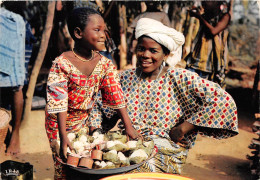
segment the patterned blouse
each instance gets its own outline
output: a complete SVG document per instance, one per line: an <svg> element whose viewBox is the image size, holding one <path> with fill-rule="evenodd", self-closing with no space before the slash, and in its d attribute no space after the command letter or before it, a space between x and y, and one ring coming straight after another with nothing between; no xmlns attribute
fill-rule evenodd
<svg viewBox="0 0 260 180"><path fill-rule="evenodd" d="M76 132L82 128L87 127L89 114L96 99L97 92L101 89L102 95L102 102L112 108L117 109L125 107L125 102L116 69L110 60L102 56L90 76L87 76L83 74L62 54L54 60L49 75L47 85L47 95L46 118L46 129L49 139L57 139L58 126L56 113L67 111L67 115L66 128L67 132L71 131Z"/></svg>
<svg viewBox="0 0 260 180"><path fill-rule="evenodd" d="M158 135L162 137L169 138L169 130L173 127L184 121L186 121L197 126L196 130L185 135L185 139L190 143L188 144L193 146L197 133L199 133L219 139L229 137L237 134L238 132L237 109L233 98L217 84L207 80L200 78L197 74L184 69L179 69L169 68L165 75L155 80L149 80L141 79L136 73L135 69L125 71L122 73L120 78L122 87L127 104L127 109L130 117L135 128L142 131L140 132L144 135ZM97 107L101 105L96 105L92 112L91 121L91 125L95 127L101 127L102 114ZM108 118L112 116L113 110L103 106L102 110Z"/></svg>

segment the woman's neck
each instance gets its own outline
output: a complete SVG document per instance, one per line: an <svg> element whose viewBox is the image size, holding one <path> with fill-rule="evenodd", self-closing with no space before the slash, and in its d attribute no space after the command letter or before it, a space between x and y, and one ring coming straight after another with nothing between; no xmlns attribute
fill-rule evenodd
<svg viewBox="0 0 260 180"><path fill-rule="evenodd" d="M79 46L75 44L74 51L78 55L86 59L88 59L92 57L92 50L88 49L85 49L80 46Z"/></svg>
<svg viewBox="0 0 260 180"><path fill-rule="evenodd" d="M168 68L170 67L167 66L163 66L165 67L161 67L159 70L159 68L152 72L148 73L143 72L141 68L139 69L140 73L139 71L139 77L143 79L151 80L155 80L159 78L166 73Z"/></svg>

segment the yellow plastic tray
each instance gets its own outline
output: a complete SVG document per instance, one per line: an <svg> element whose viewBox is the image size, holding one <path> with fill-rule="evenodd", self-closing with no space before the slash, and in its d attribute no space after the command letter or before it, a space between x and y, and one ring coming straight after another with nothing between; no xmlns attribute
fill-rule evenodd
<svg viewBox="0 0 260 180"><path fill-rule="evenodd" d="M191 180L193 179L177 175L164 173L132 173L134 174L129 174L115 175L107 177L100 179L101 180Z"/></svg>

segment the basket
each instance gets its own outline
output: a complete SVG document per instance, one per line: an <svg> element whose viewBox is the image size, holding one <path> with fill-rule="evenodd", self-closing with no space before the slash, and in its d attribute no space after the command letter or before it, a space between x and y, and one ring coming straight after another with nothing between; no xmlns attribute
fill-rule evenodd
<svg viewBox="0 0 260 180"><path fill-rule="evenodd" d="M2 149L1 145L2 147L4 144L4 143L8 129L10 120L11 120L11 113L7 110L3 108L0 108L0 149Z"/></svg>

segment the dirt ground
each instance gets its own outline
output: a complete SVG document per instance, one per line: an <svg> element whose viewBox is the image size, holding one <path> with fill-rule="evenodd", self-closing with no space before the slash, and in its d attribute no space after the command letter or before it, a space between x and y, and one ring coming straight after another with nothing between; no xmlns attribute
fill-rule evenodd
<svg viewBox="0 0 260 180"><path fill-rule="evenodd" d="M235 90L232 94L238 105L239 131L239 135L225 140L217 140L200 136L199 135L195 146L190 150L188 159L183 171L182 176L189 177L198 180L245 180L250 179L250 161L246 159L246 155L252 153L248 146L253 138L257 137L257 135L253 133L251 129L254 118L251 105L250 92L245 91ZM33 165L34 171L34 179L43 180L53 179L53 166L51 153L44 127L44 110L33 110L30 117L29 121L23 123L23 127L21 129L21 154L16 157L5 156L2 148L0 151L0 164L6 160L12 160L22 162L28 162Z"/></svg>

